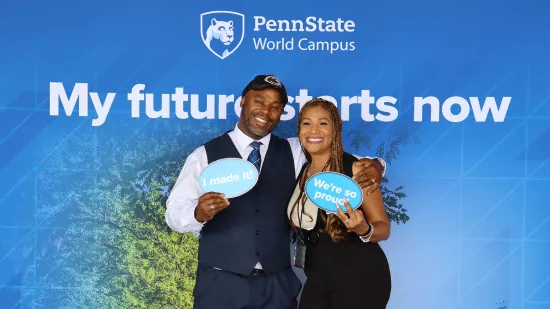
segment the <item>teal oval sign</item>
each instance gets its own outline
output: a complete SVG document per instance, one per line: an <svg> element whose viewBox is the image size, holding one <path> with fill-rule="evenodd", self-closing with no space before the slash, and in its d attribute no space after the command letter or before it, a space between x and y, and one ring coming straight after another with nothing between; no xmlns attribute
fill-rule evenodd
<svg viewBox="0 0 550 309"><path fill-rule="evenodd" d="M347 212L343 199L346 198L352 209L356 209L362 204L363 196L361 188L354 180L347 176L336 172L322 172L314 175L305 183L305 191L307 196L312 202L320 208L328 212L333 213L339 212L336 206L337 202L343 212Z"/></svg>
<svg viewBox="0 0 550 309"><path fill-rule="evenodd" d="M214 192L223 193L226 198L233 198L244 194L254 187L258 180L258 172L255 166L246 160L235 158L227 158L212 162L203 170L199 177L200 188L205 192Z"/></svg>

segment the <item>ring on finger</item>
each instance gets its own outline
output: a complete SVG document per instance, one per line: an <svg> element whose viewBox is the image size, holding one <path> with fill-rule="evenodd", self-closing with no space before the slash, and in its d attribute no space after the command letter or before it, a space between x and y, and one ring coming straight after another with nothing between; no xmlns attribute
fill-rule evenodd
<svg viewBox="0 0 550 309"><path fill-rule="evenodd" d="M210 204L210 208L211 210L215 210L216 209L214 205L212 204Z"/></svg>

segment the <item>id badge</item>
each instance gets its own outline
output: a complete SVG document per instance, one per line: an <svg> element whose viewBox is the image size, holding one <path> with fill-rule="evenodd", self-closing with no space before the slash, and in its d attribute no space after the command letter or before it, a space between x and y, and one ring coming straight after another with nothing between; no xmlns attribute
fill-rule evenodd
<svg viewBox="0 0 550 309"><path fill-rule="evenodd" d="M294 260L293 262L294 266L298 268L302 268L302 270L305 266L306 246L305 244L299 244L295 246Z"/></svg>

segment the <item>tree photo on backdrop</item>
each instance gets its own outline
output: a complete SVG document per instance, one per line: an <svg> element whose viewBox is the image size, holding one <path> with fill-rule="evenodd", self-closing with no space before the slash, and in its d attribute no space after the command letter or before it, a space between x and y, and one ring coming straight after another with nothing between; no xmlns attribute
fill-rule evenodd
<svg viewBox="0 0 550 309"><path fill-rule="evenodd" d="M59 308L80 308L84 307L109 308L192 308L197 262L198 236L191 233L182 234L171 230L165 223L165 201L189 153L204 142L233 128L233 124L223 127L206 122L198 124L138 131L132 139L102 135L96 131L88 130L78 140L66 142L51 160L59 168L89 161L91 156L105 158L101 162L94 158L97 171L78 175L68 172L62 177L53 178L45 176L39 179L44 190L57 193L42 201L48 210L44 215L47 225L67 225L68 229L52 231L46 238L44 248L39 254L37 263L52 263L55 267L37 279L52 286L71 286L71 289L60 289L56 296L60 304ZM390 165L398 158L400 150L414 139L404 131L396 131L388 141L378 144L373 152L373 136L378 132L370 132L365 127L359 126L347 133L351 148L347 152L382 157ZM386 210L391 221L398 224L404 224L410 219L402 202L406 195L402 186L392 184L386 174L381 185ZM274 133L282 137L294 136L296 131L295 122L282 122ZM35 296L37 305L51 295L41 290ZM98 140L108 140L106 145L98 146ZM105 149L117 149L108 153Z"/></svg>

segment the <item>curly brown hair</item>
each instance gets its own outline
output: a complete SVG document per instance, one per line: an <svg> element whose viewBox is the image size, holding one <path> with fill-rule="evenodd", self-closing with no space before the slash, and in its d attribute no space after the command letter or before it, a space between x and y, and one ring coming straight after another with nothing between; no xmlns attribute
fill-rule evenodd
<svg viewBox="0 0 550 309"><path fill-rule="evenodd" d="M305 103L298 115L298 136L300 133L300 125L303 119L304 112L309 108L318 106L329 112L333 125L333 138L331 148L331 154L322 171L331 171L340 173L344 173L343 160L342 123L341 117L335 104L327 100L320 98L315 98ZM347 238L347 229L341 221L336 215L332 214L327 215L324 211L319 209L319 214L324 222L326 231L334 242L339 242ZM306 168L300 180L300 195L292 207L291 214L294 212L300 200L303 206L307 198L304 188L307 175L311 162L311 156L306 149L302 149L308 161ZM300 228L295 225L292 221L290 221L292 228L299 230ZM302 215L309 216L305 213L302 208Z"/></svg>

